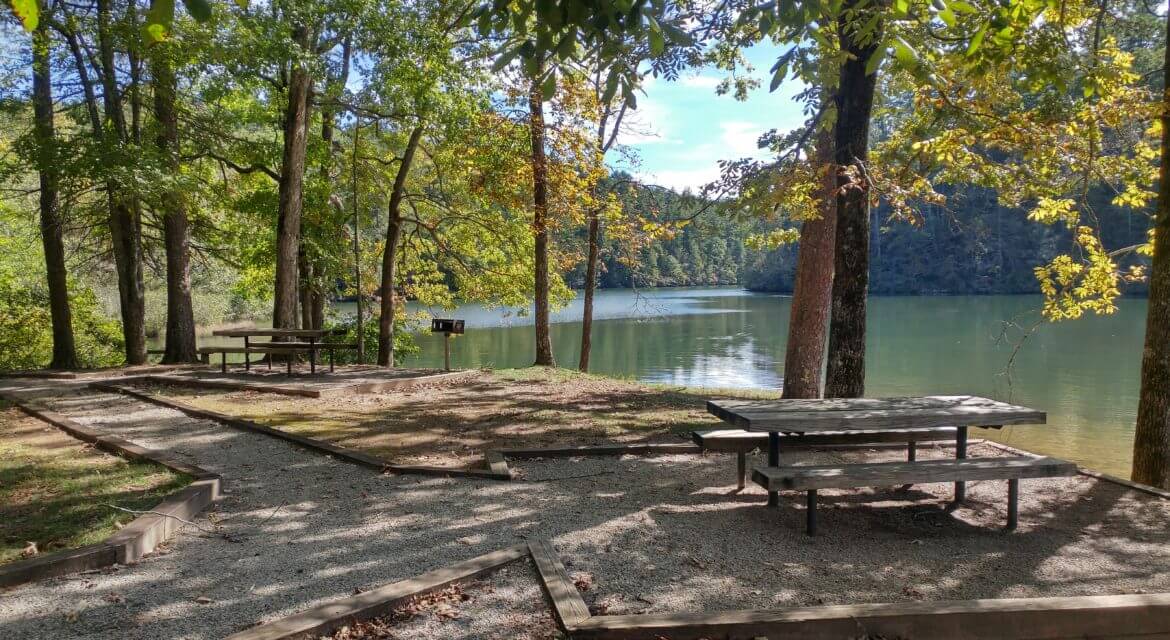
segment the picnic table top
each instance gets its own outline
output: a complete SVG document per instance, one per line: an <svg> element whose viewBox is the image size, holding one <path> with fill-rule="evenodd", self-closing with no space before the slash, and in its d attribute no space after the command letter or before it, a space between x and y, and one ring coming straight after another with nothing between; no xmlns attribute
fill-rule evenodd
<svg viewBox="0 0 1170 640"><path fill-rule="evenodd" d="M765 400L714 400L707 403L708 412L739 428L751 431L770 431L800 433L836 431L896 429L915 430L962 426L996 427L1008 425L1045 424L1046 412L976 396L926 396L919 397Z"/></svg>
<svg viewBox="0 0 1170 640"><path fill-rule="evenodd" d="M268 328L264 329L238 329L214 330L211 335L227 337L295 337L318 338L338 333L338 330L330 329L283 329Z"/></svg>

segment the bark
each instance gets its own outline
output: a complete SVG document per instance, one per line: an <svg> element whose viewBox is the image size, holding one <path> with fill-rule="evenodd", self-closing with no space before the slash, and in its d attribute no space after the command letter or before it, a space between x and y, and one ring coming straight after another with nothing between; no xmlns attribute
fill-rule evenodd
<svg viewBox="0 0 1170 640"><path fill-rule="evenodd" d="M58 188L59 182L58 170L54 159L56 144L54 123L50 50L51 45L46 20L42 20L33 36L33 90L34 128L38 150L40 224L45 260L53 340L52 358L49 367L53 369L74 369L78 366L71 318Z"/></svg>
<svg viewBox="0 0 1170 640"><path fill-rule="evenodd" d="M834 270L837 275L833 281L827 376L825 397L859 397L864 395L865 378L866 303L869 272L869 186L863 175L867 160L869 131L877 74L866 74L865 67L880 41L880 21L866 44L857 44L851 25L865 24L867 13L881 9L872 5L851 20L841 17L838 26L841 48L850 56L841 66L836 102L835 155L837 167L857 167L860 183L851 184L849 177L843 174L838 177L837 220ZM859 9L865 0L848 0L842 14L847 16Z"/></svg>
<svg viewBox="0 0 1170 640"><path fill-rule="evenodd" d="M199 362L191 293L189 248L190 242L188 216L185 202L179 190L172 190L162 195L161 210L166 261L167 307L165 347L162 362L169 364ZM154 114L158 128L156 144L166 166L173 174L179 172L179 136L176 106L176 80L170 57L171 51L165 42L153 43L150 53L151 73L153 78Z"/></svg>
<svg viewBox="0 0 1170 640"><path fill-rule="evenodd" d="M395 367L394 350L394 319L397 313L395 298L396 283L397 255L402 226L401 206L403 201L408 174L423 133L423 126L420 122L412 131L403 154L395 179L388 206L388 220L385 246L382 260L381 303L380 311L377 365L387 367Z"/></svg>
<svg viewBox="0 0 1170 640"><path fill-rule="evenodd" d="M531 154L533 181L534 209L533 228L534 235L535 265L535 366L556 366L551 344L550 323L548 255L549 247L548 218L547 163L545 152L545 126L543 112L543 99L540 83L534 79L529 90Z"/></svg>
<svg viewBox="0 0 1170 640"><path fill-rule="evenodd" d="M589 218L588 235L587 241L588 247L582 321L582 337L579 361L579 371L588 372L591 352L591 337L594 300L599 259L600 228L601 222L598 211L592 211ZM614 114L610 105L602 109L596 133L598 148L603 158L616 141L628 105L623 101L618 111ZM594 82L594 86L600 100L604 92L599 65ZM608 126L612 115L613 120L612 127Z"/></svg>
<svg viewBox="0 0 1170 640"><path fill-rule="evenodd" d="M352 246L354 262L354 271L356 302L357 363L360 365L365 363L364 300L361 273L360 228L359 213L358 166L360 131L361 122L360 117L356 117L353 132L353 158L351 166L352 187L353 227Z"/></svg>
<svg viewBox="0 0 1170 640"><path fill-rule="evenodd" d="M287 99L284 120L282 165L279 184L278 220L276 246L276 267L274 299L273 326L277 328L293 328L297 326L298 271L298 255L300 248L300 229L303 205L303 189L312 79L307 68L301 63L294 62L289 77ZM294 40L307 50L310 38L309 29L297 26L293 31Z"/></svg>
<svg viewBox="0 0 1170 640"><path fill-rule="evenodd" d="M579 371L588 373L591 350L591 334L593 315L593 307L599 257L600 227L600 219L598 214L595 210L590 216L588 231L588 248L582 322L582 338L579 363Z"/></svg>
<svg viewBox="0 0 1170 640"><path fill-rule="evenodd" d="M823 171L821 182L822 196L818 219L805 221L801 229L786 352L783 383L783 398L819 398L821 393L821 377L825 354L827 322L829 315L833 284L836 223L836 196L837 178L833 166L833 133L823 129L816 140L815 161L819 169Z"/></svg>
<svg viewBox="0 0 1170 640"><path fill-rule="evenodd" d="M1170 47L1165 53L1163 74L1169 88L1164 90L1161 119L1162 123L1162 154L1155 225L1154 254L1150 270L1147 319L1134 447L1132 477L1134 481L1170 489ZM1170 36L1170 15L1167 15L1167 32Z"/></svg>
<svg viewBox="0 0 1170 640"><path fill-rule="evenodd" d="M135 204L121 194L119 184L107 183L110 216L109 223L118 281L121 314L127 364L133 365L146 363L145 298L143 279L143 258L141 238L141 222ZM124 144L129 141L122 101L118 90L114 51L110 26L110 0L98 0L98 33L105 116L110 123L117 140Z"/></svg>

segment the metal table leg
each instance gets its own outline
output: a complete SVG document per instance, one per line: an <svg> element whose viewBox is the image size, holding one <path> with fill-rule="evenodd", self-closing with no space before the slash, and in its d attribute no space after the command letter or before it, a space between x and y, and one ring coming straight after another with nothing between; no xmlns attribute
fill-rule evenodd
<svg viewBox="0 0 1170 640"><path fill-rule="evenodd" d="M1008 517L1006 529L1010 531L1015 530L1018 524L1018 511L1019 481L1018 477L1008 480Z"/></svg>
<svg viewBox="0 0 1170 640"><path fill-rule="evenodd" d="M964 426L957 428L956 445L956 459L967 459L968 427ZM954 489L954 499L951 506L955 508L965 501L966 493L966 482L955 482Z"/></svg>
<svg viewBox="0 0 1170 640"><path fill-rule="evenodd" d="M244 338L244 344L245 350L244 354L245 362L245 370L250 372L250 355L248 352L250 345L249 341L249 337L245 335Z"/></svg>
<svg viewBox="0 0 1170 640"><path fill-rule="evenodd" d="M769 442L768 465L772 467L779 466L779 432L769 432ZM771 507L777 507L779 504L778 491L769 491L767 504Z"/></svg>
<svg viewBox="0 0 1170 640"><path fill-rule="evenodd" d="M310 370L311 374L315 374L316 349L315 344L315 337L309 337L310 350Z"/></svg>

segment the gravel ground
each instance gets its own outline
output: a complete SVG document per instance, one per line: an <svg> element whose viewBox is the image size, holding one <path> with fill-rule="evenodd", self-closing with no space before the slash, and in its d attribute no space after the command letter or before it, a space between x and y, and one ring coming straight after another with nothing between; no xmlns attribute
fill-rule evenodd
<svg viewBox="0 0 1170 640"><path fill-rule="evenodd" d="M442 591L425 596L387 616L341 629L330 636L330 640L364 640L371 639L410 640L422 638L441 638L445 640L553 640L559 637L551 611L545 601L535 568L529 559L503 567L484 579L452 586Z"/></svg>
<svg viewBox="0 0 1170 640"><path fill-rule="evenodd" d="M228 495L198 528L189 526L161 552L133 567L30 585L0 594L0 638L215 638L334 599L530 539L551 538L595 613L690 611L843 603L1170 591L1170 502L1086 477L1023 481L1020 530L1002 533L1006 491L1005 482L969 483L969 505L950 516L940 509L951 489L945 485L921 485L909 490L824 491L819 537L804 537L800 496L786 495L779 510L765 509L760 489L735 494L733 457L690 455L524 461L517 466L525 479L513 482L380 475L260 435L237 431L120 396L82 392L50 401L61 413L148 446L169 450L224 475ZM801 462L901 456L899 451L802 454ZM950 450L923 448L919 457L950 455ZM972 456L998 454L992 447L973 446Z"/></svg>

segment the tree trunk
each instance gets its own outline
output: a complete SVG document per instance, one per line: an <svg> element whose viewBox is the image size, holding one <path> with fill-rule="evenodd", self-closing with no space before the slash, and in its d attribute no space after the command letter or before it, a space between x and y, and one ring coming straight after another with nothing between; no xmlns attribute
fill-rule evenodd
<svg viewBox="0 0 1170 640"><path fill-rule="evenodd" d="M175 189L162 195L162 207L164 242L166 257L167 309L165 348L162 362L169 364L198 362L191 292L189 257L189 232L186 205L180 192ZM158 128L156 144L170 172L177 174L179 170L179 137L176 107L176 80L169 56L171 52L166 42L156 42L151 47L150 56L154 98L154 113ZM157 10L157 0L153 1L151 10Z"/></svg>
<svg viewBox="0 0 1170 640"><path fill-rule="evenodd" d="M49 367L55 369L73 369L78 367L71 316L58 190L58 171L55 155L56 146L51 72L50 39L48 31L48 19L43 19L33 35L33 89L34 129L37 142L39 183L40 226L45 259L53 340L52 358Z"/></svg>
<svg viewBox="0 0 1170 640"><path fill-rule="evenodd" d="M544 146L545 136L543 110L543 98L540 83L534 79L529 92L531 151L531 159L533 178L534 212L533 224L535 259L535 333L536 347L535 365L552 367L556 366L551 344L550 325L548 248L549 243L548 222L547 165Z"/></svg>
<svg viewBox="0 0 1170 640"><path fill-rule="evenodd" d="M865 66L881 41L880 33L882 26L879 22L863 46L855 41L855 25L865 24L867 15L882 8L872 5L852 18L841 17L838 26L841 48L850 56L841 66L836 102L835 155L837 168L856 167L858 174L856 184L851 184L848 175L838 175L838 186L842 188L837 198L837 221L834 269L836 276L833 281L827 376L825 397L859 397L864 395L865 379L866 302L869 271L869 186L864 173L867 160L869 128L877 74L866 74ZM842 16L855 12L864 0L847 0Z"/></svg>
<svg viewBox="0 0 1170 640"><path fill-rule="evenodd" d="M1135 435L1132 477L1134 481L1163 488L1170 488L1170 93L1164 91L1161 117L1162 129L1162 153L1155 227L1154 254L1150 271L1145 341L1142 362L1140 393ZM1170 83L1170 47L1165 52L1163 76ZM1170 14L1167 18L1167 32L1170 36Z"/></svg>
<svg viewBox="0 0 1170 640"><path fill-rule="evenodd" d="M298 258L303 199L303 189L312 79L307 68L301 62L294 62L290 73L284 121L282 166L279 184L279 193L273 323L274 328L293 328L297 327L298 269ZM306 52L309 47L309 30L303 26L293 29L293 38Z"/></svg>
<svg viewBox="0 0 1170 640"><path fill-rule="evenodd" d="M591 350L591 334L593 315L593 307L596 284L599 255L600 229L600 218L597 211L592 211L589 219L588 236L588 250L582 321L582 337L579 364L579 371L588 373Z"/></svg>
<svg viewBox="0 0 1170 640"><path fill-rule="evenodd" d="M135 205L120 194L120 185L107 183L110 218L109 222L118 281L121 315L127 365L134 365L146 363L145 310L145 299L143 279L143 259L141 239L141 222ZM119 142L124 144L129 142L127 126L121 98L117 85L117 71L110 27L110 0L98 0L98 20L99 54L102 70L103 96L106 118L110 121Z"/></svg>
<svg viewBox="0 0 1170 640"><path fill-rule="evenodd" d="M837 178L833 166L833 132L824 129L817 134L815 160L818 170L822 171L819 219L804 221L801 229L784 368L783 398L819 398L821 393L821 377L825 353L827 321L829 314L833 284Z"/></svg>
<svg viewBox="0 0 1170 640"><path fill-rule="evenodd" d="M421 121L412 131L403 154L395 179L388 207L388 224L382 264L381 299L377 364L386 367L395 367L394 352L394 319L397 312L395 301L395 293L398 246L401 234L401 206L405 191L406 182L413 159L423 133L423 125Z"/></svg>

